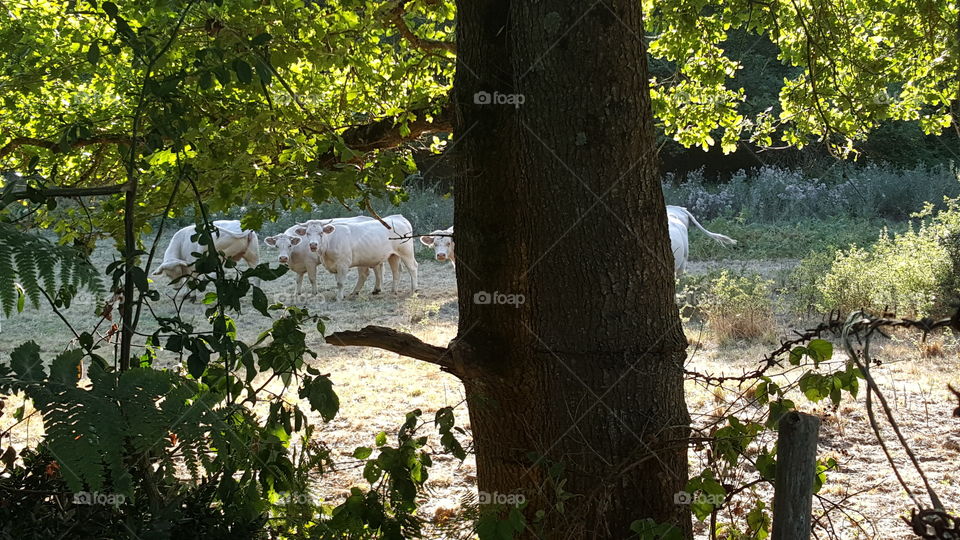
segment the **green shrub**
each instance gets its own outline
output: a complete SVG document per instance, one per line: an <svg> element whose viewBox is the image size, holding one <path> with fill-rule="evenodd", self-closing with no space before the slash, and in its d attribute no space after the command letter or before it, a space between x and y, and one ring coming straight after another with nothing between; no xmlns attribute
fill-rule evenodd
<svg viewBox="0 0 960 540"><path fill-rule="evenodd" d="M775 317L771 299L773 282L755 273L735 275L725 269L720 271L692 278L688 281L684 292L689 306L694 308L706 321L718 343L723 345L735 340L750 339L770 340L775 334Z"/></svg>
<svg viewBox="0 0 960 540"><path fill-rule="evenodd" d="M860 308L874 310L891 309L904 316L925 316L943 312L957 289L954 273L956 254L955 246L960 219L955 201L930 221L921 221L918 227L910 226L906 231L892 235L885 228L874 245L866 248L853 245L836 253L828 271L815 280L815 287L819 294L818 306L821 311L838 310L845 313ZM816 267L819 263L812 259L807 262L808 267ZM932 211L929 207L922 216L928 216Z"/></svg>
<svg viewBox="0 0 960 540"><path fill-rule="evenodd" d="M818 310L823 299L818 286L823 277L830 271L836 254L836 249L831 247L819 250L811 250L808 256L802 259L795 269L788 276L785 291L790 293L790 307L797 313L808 313L812 310Z"/></svg>

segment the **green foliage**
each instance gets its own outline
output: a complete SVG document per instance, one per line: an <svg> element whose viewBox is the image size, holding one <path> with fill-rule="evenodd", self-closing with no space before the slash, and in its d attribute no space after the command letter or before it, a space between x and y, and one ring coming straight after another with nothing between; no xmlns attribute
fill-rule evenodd
<svg viewBox="0 0 960 540"><path fill-rule="evenodd" d="M692 306L702 314L717 341L722 344L742 339L767 339L771 337L775 327L775 321L771 298L772 292L772 281L767 280L758 274L734 275L728 269L687 279L685 283L685 295L692 300Z"/></svg>
<svg viewBox="0 0 960 540"><path fill-rule="evenodd" d="M636 534L637 540L682 540L684 536L680 528L674 525L666 523L658 523L649 517L644 519L635 521L631 525L631 531Z"/></svg>
<svg viewBox="0 0 960 540"><path fill-rule="evenodd" d="M22 298L29 299L35 308L39 306L42 289L50 296L69 300L80 287L101 292L102 288L97 271L81 253L69 247L56 245L41 236L23 231L11 224L0 221L0 307L4 316L8 316L16 309L22 312L23 306Z"/></svg>
<svg viewBox="0 0 960 540"><path fill-rule="evenodd" d="M415 436L425 423L420 421L423 412L417 409L408 413L405 421L398 431L397 444L393 446L388 444L386 433L381 433L375 437L375 449L370 447L358 447L353 452L353 457L363 462L363 477L371 486L371 490L365 493L355 486L343 504L329 510L329 519L324 520L319 526L326 533L338 536L342 535L354 538L384 538L397 539L421 537L422 518L416 515L418 496L428 478L428 469L432 464L432 457L424 448L427 442L427 436ZM448 435L454 424L452 407L438 410L436 424L441 433ZM457 442L453 447L463 450Z"/></svg>
<svg viewBox="0 0 960 540"><path fill-rule="evenodd" d="M203 481L194 489L170 493L165 505L157 507L142 502L138 505L116 493L71 493L62 476L56 473L56 460L43 445L35 449L25 448L20 454L20 462L11 467L0 481L0 486L7 494L4 505L0 506L0 535L10 538L123 538L135 535L141 538L223 538L237 535L247 538L267 538L263 531L265 520L259 517L252 521L243 519L235 508L225 509L218 501L218 492L209 481ZM169 485L160 485L165 490Z"/></svg>
<svg viewBox="0 0 960 540"><path fill-rule="evenodd" d="M818 305L821 300L821 294L817 283L829 272L835 257L835 248L828 246L815 250L811 250L787 276L785 291L789 292L789 304L796 313L808 313L812 310L819 310Z"/></svg>
<svg viewBox="0 0 960 540"><path fill-rule="evenodd" d="M916 120L926 133L935 133L950 124L951 83L956 68L942 66L953 38L951 24L927 24L931 21L956 21L957 7L951 4L929 4L920 9L909 9L906 4L891 2L878 7L872 4L791 2L759 6L722 2L690 4L683 1L662 3L646 2L643 7L649 18L648 31L657 37L650 44L651 55L674 63L677 74L652 83L658 110L681 111L664 119L666 133L685 145L713 143L712 130L719 130L724 144L747 134L754 143L769 146L778 141L803 146L811 135L824 139L839 152L849 151L854 140L863 140L869 131L888 119ZM744 97L733 80L742 64L731 59L731 52L743 51L728 44L731 34L740 30L768 38L776 47L779 62L773 64L777 75L784 75L778 82L780 107L767 109L747 120L737 117ZM846 39L824 39L820 36L842 36ZM687 110L696 111L698 116L681 114Z"/></svg>
<svg viewBox="0 0 960 540"><path fill-rule="evenodd" d="M721 506L726 496L726 490L715 477L712 469L705 469L700 474L689 479L684 490L690 497L690 504L692 513L698 520L702 521Z"/></svg>
<svg viewBox="0 0 960 540"><path fill-rule="evenodd" d="M764 425L754 422L743 422L735 416L728 416L727 425L714 431L711 449L715 458L721 458L725 460L731 465L736 465L738 459L745 452L747 447L753 442L758 434L764 430ZM694 489L702 489L697 484ZM691 486L688 484L688 491Z"/></svg>
<svg viewBox="0 0 960 540"><path fill-rule="evenodd" d="M874 244L864 249L855 245L837 252L828 271L815 281L820 297L818 308L824 312L834 309L846 312L862 308L875 310L892 309L904 315L927 315L945 307L949 298L956 294L956 290L947 290L946 285L953 271L952 261L943 240L945 231L941 225L921 222L918 228L910 227L907 231L891 236L885 229Z"/></svg>
<svg viewBox="0 0 960 540"><path fill-rule="evenodd" d="M401 38L386 5L370 2L286 2L262 4L230 0L215 3L178 1L160 8L146 4L83 3L83 9L63 13L59 5L36 0L13 6L0 27L0 76L5 88L4 114L0 115L0 148L18 138L31 137L51 144L14 143L0 159L0 168L34 172L63 186L116 185L131 175L138 178L138 222L162 214L169 195L166 182L178 170L194 170L206 203L214 213L257 202L269 206L252 208L247 223L253 225L289 210L332 199L391 197L414 167L407 149L351 148L369 141L349 128L387 118L386 127L409 137L411 123L429 121L442 111L453 75L454 59L450 54L418 51ZM453 36L453 3L416 3L404 5L416 32L442 42ZM119 236L118 199L90 201L89 215L79 209L64 210L56 217L76 221L92 219L93 226ZM191 193L179 193L170 213L191 207ZM133 162L128 153L132 136L139 138ZM38 220L53 225L46 211L40 211Z"/></svg>

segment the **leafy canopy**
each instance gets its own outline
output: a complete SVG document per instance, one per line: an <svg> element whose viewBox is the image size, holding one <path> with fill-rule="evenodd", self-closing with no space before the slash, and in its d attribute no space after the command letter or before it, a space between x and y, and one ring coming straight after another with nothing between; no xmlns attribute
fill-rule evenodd
<svg viewBox="0 0 960 540"><path fill-rule="evenodd" d="M247 210L250 224L313 201L391 194L415 165L400 144L423 133L450 131L449 95L455 64L454 3L447 0L374 1L370 0L278 0L260 3L247 0L124 2L18 0L4 4L0 27L0 86L4 88L0 122L0 167L37 172L50 184L78 186L120 184L130 175L124 164L135 141L134 173L140 175L140 217L156 217L165 207L164 181L177 166L195 169L204 198L212 211L265 202L265 209ZM843 151L881 122L889 119L918 120L926 131L936 133L951 124L951 103L957 96L957 4L944 1L916 3L907 0L830 2L805 0L768 3L709 0L646 1L650 54L668 63L675 73L651 79L655 112L666 133L685 145L720 145L731 151L744 138L763 145L802 144L819 137ZM797 69L783 81L778 107L755 112L745 103L750 97L732 81L741 65L725 51L725 41L736 28L768 39L778 47L780 61ZM114 232L119 229L116 197L99 202L103 212L94 213L95 225ZM49 219L79 218L83 209L67 205ZM152 81L140 92L148 65L158 52L164 52L151 67ZM189 195L184 193L172 209L183 208Z"/></svg>

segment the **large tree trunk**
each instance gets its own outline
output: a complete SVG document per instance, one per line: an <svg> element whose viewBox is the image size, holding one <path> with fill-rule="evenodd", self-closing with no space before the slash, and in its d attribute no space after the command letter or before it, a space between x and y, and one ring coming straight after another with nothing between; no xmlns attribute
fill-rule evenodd
<svg viewBox="0 0 960 540"><path fill-rule="evenodd" d="M545 510L543 536L551 538L625 538L633 520L648 517L690 530L689 509L674 504L674 496L687 482L686 442L689 420L683 393L682 367L686 344L674 300L674 281L664 204L657 171L640 2L632 0L602 2L477 0L458 2L458 65L455 88L458 171L455 214L460 315L459 333L450 350L466 388L476 452L480 492L525 496L531 503L527 516L532 523L535 510ZM480 292L524 295L522 306L474 302ZM523 105L477 103L476 92L523 95ZM565 480L561 490L578 495L557 509L558 480ZM547 472L554 463L565 466L556 476Z"/></svg>

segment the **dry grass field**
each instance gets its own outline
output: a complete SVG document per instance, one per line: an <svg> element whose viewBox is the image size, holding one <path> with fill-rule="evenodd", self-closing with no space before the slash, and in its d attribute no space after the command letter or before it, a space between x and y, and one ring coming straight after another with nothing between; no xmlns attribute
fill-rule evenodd
<svg viewBox="0 0 960 540"><path fill-rule="evenodd" d="M330 373L342 403L338 417L328 424L319 423L318 438L333 449L340 468L322 479L323 498L336 502L354 485L366 485L351 454L356 446L372 446L374 435L382 430L394 436L406 413L419 407L428 419L440 407L462 403L463 391L457 380L434 366L380 350L328 346L314 329L309 332L309 343L318 356L313 364L325 373ZM900 425L948 510L960 511L960 419L950 416L957 403L946 390L947 382L960 382L957 339L950 337L931 337L932 346L917 347L918 336L904 332L875 343L875 357L883 363L873 368ZM830 518L818 521L817 538L910 538L909 531L900 519L910 508L910 500L899 486L868 425L862 391L856 400L847 397L837 410L793 396L800 410L819 415L822 421L819 451L822 458L834 457L840 469L830 472L814 511L830 510ZM411 295L406 274L399 294L370 295L371 283L359 298L333 303L334 280L324 271L319 278L324 295L299 302L328 317L327 332L354 329L373 323L411 333L429 343L445 345L457 332L456 284L452 267L427 260L424 252L420 266L420 292ZM708 325L691 322L685 326L690 343L688 369L705 373L739 374L752 368L775 343L741 342L717 346ZM464 462L440 455L431 469L423 511L428 518L458 514L464 499L475 492L475 464L470 456ZM67 348L71 335L49 308L29 309L2 322L0 333L0 359L7 360L13 347L31 338L48 354ZM689 381L687 400L696 427L703 427L733 412L759 417L764 412L740 396L746 389L714 389ZM746 267L774 276L793 265L795 261L751 261L734 263L713 262L693 264L694 274L715 266ZM63 313L77 330L90 330L94 298L85 297ZM268 324L268 319L250 309L237 320L241 338L250 343ZM37 440L43 425L36 416L13 431L10 442L18 448ZM290 302L294 277L288 275L263 286L270 298ZM906 478L921 500L925 500L919 480L901 452L894 452ZM184 317L202 322L203 305L185 304ZM720 514L719 522L733 518L743 526L744 517L734 505ZM791 329L790 318L779 314L776 335L786 335ZM702 471L703 452L691 451L691 473ZM95 254L95 262L105 267L112 259L106 245ZM458 424L470 428L465 404L456 408ZM172 314L171 302L165 298L154 307L159 314ZM276 252L264 247L261 260L275 261ZM23 400L11 397L3 410L12 411ZM176 358L161 355L159 362L175 368ZM8 413L2 417L3 428L13 423ZM706 525L698 524L697 534L706 537ZM436 538L448 537L451 533L432 530ZM743 479L754 479L757 473L746 470ZM164 283L158 288L166 294L173 290ZM285 399L296 399L296 392L288 392ZM152 331L149 319L142 331ZM771 494L758 487L765 500ZM800 374L788 372L786 379Z"/></svg>

